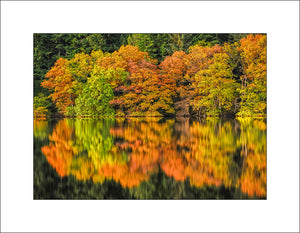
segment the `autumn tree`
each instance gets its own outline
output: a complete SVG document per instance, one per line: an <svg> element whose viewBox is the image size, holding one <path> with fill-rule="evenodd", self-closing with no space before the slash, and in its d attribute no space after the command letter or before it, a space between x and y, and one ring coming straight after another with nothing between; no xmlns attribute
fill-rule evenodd
<svg viewBox="0 0 300 233"><path fill-rule="evenodd" d="M99 114L103 112L99 110L99 106L101 103L97 101L97 98L92 99L91 98L99 93L95 89L93 85L96 82L91 82L91 79L95 79L97 74L91 72L94 70L95 62L98 58L103 56L103 52L100 50L98 51L93 51L90 55L83 53L74 54L76 55L70 60L59 58L54 67L47 73L46 78L42 84L42 86L49 89L53 92L50 96L62 114L72 116L83 114L92 115ZM102 81L103 85L109 85ZM98 110L94 109L96 105L97 105ZM100 78L97 83L101 83ZM88 102L85 98L85 97L89 98ZM77 102L77 107L75 106L75 102ZM101 108L106 109L103 105ZM101 88L106 88L105 86ZM92 107L94 110L91 110ZM98 98L100 98L100 94ZM104 100L105 104L105 97Z"/></svg>
<svg viewBox="0 0 300 233"><path fill-rule="evenodd" d="M128 73L128 76L122 82L118 82L116 87L114 87L115 98L110 102L118 110L117 115L129 114L130 115L160 115L165 113L168 114L173 113L171 96L168 90L164 89L164 84L167 83L159 73L159 71L156 65L156 60L151 59L147 53L139 50L139 48L132 46L122 46L119 50L102 58L97 61L97 65L106 69L112 68L115 69L122 69Z"/></svg>
<svg viewBox="0 0 300 233"><path fill-rule="evenodd" d="M232 78L232 69L229 62L229 56L225 53L217 53L213 55L211 60L211 64L205 69L200 70L195 76L195 83L194 83L196 95L192 102L193 110L197 110L199 115L206 114L204 115L218 116L223 113L229 113L233 111L234 101L237 95L236 91L237 85Z"/></svg>
<svg viewBox="0 0 300 233"><path fill-rule="evenodd" d="M172 56L166 57L164 61L160 65L161 72L165 82L167 84L166 87L168 91L171 95L177 115L189 115L189 102L191 97L190 92L190 80L188 76L186 76L187 68L185 62L186 57L186 53L182 51L176 51Z"/></svg>
<svg viewBox="0 0 300 233"><path fill-rule="evenodd" d="M118 78L122 79L126 73L124 74L122 70L118 72L117 70L111 69L105 70L100 67L94 67L92 72L92 76L87 79L87 83L84 86L82 93L78 97L75 102L76 103L75 110L77 116L112 116L115 112L110 103L114 96L113 88L116 87L116 82Z"/></svg>
<svg viewBox="0 0 300 233"><path fill-rule="evenodd" d="M253 35L251 34L244 38L240 41L240 45L239 50L241 54L241 58L243 67L243 74L241 77L241 87L239 90L241 98L241 107L238 113L239 116L265 116L266 114L266 73L266 35L259 35L261 34Z"/></svg>
<svg viewBox="0 0 300 233"><path fill-rule="evenodd" d="M34 118L41 118L45 119L50 116L50 109L52 106L51 102L48 97L41 93L40 94L34 97Z"/></svg>
<svg viewBox="0 0 300 233"><path fill-rule="evenodd" d="M180 52L175 52L172 56L168 57L160 64L160 68L163 74L170 80L171 84L171 91L177 93L173 96L173 100L177 116L178 115L190 115L190 107L194 98L197 93L195 89L196 85L194 83L196 82L195 75L201 70L207 69L207 68L212 62L212 58L215 53L220 53L222 48L218 45L211 47L205 47L197 45L191 47L188 54L182 51Z"/></svg>
<svg viewBox="0 0 300 233"><path fill-rule="evenodd" d="M41 83L41 86L48 89L52 91L52 92L49 96L55 104L61 114L66 114L67 111L67 107L74 106L75 96L71 91L70 92L74 79L68 66L68 60L63 58L61 58L57 60L55 64L51 69L46 75L46 79Z"/></svg>

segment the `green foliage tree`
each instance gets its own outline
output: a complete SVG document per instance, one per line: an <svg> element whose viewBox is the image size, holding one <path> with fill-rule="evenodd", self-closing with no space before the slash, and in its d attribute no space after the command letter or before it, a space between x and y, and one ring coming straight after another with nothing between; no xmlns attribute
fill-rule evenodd
<svg viewBox="0 0 300 233"><path fill-rule="evenodd" d="M192 102L193 108L198 111L199 114L203 114L213 116L218 116L223 113L232 112L233 103L237 95L236 90L237 86L236 82L232 78L232 69L229 62L229 56L225 53L218 53L213 55L212 62L207 69L200 70L195 77L196 82L194 83L196 92L196 96Z"/></svg>
<svg viewBox="0 0 300 233"><path fill-rule="evenodd" d="M162 49L161 47L165 44L161 41L164 36L163 34L131 34L128 38L128 44L133 46L137 46L141 51L146 52L148 53L150 57L158 60L159 61L163 58Z"/></svg>
<svg viewBox="0 0 300 233"><path fill-rule="evenodd" d="M41 93L39 93L39 95L34 97L34 118L46 118L50 116L50 109L52 106L52 104L48 97Z"/></svg>
<svg viewBox="0 0 300 233"><path fill-rule="evenodd" d="M74 109L77 116L112 116L115 112L109 102L113 99L113 89L109 81L115 78L115 72L112 70L97 69L92 72L92 76L88 79L86 84L84 87L82 93L78 97L75 102L76 105Z"/></svg>

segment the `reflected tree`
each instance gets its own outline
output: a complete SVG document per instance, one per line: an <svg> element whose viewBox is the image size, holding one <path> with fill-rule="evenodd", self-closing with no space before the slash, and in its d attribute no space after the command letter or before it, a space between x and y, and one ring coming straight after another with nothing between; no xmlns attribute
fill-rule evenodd
<svg viewBox="0 0 300 233"><path fill-rule="evenodd" d="M113 187L127 197L120 195L119 198L147 199L192 198L205 197L210 198L264 198L266 194L266 126L264 121L257 120L241 121L224 121L218 120L194 121L187 118L166 119L152 118L138 118L124 119L83 120L66 119L58 122L48 140L48 145L42 146L41 152L45 155L46 159L63 183L67 180L84 186L88 183L97 186ZM103 198L115 197L112 190L111 194L108 189ZM46 128L41 122L34 127L39 128Z"/></svg>

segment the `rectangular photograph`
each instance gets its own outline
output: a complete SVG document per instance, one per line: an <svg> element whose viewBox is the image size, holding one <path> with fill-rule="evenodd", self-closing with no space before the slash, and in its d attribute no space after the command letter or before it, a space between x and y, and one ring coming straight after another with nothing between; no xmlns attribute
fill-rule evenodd
<svg viewBox="0 0 300 233"><path fill-rule="evenodd" d="M57 34L35 33L33 37L33 87L34 154L33 165L33 199L86 199L135 199L150 200L191 199L196 200L219 199L267 199L267 157L266 152L267 132L267 37L266 33L179 34L99 34L91 33Z"/></svg>

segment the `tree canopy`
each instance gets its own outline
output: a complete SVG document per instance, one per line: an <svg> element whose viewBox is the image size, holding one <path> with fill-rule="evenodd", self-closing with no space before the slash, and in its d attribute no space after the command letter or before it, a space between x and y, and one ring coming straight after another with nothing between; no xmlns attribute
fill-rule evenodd
<svg viewBox="0 0 300 233"><path fill-rule="evenodd" d="M242 117L246 116L257 117L266 116L266 35L257 34L110 34L34 34L34 111L35 117L47 117L56 112L64 116L80 117L85 116L158 116L181 115L187 116L194 115L216 117L226 115Z"/></svg>

